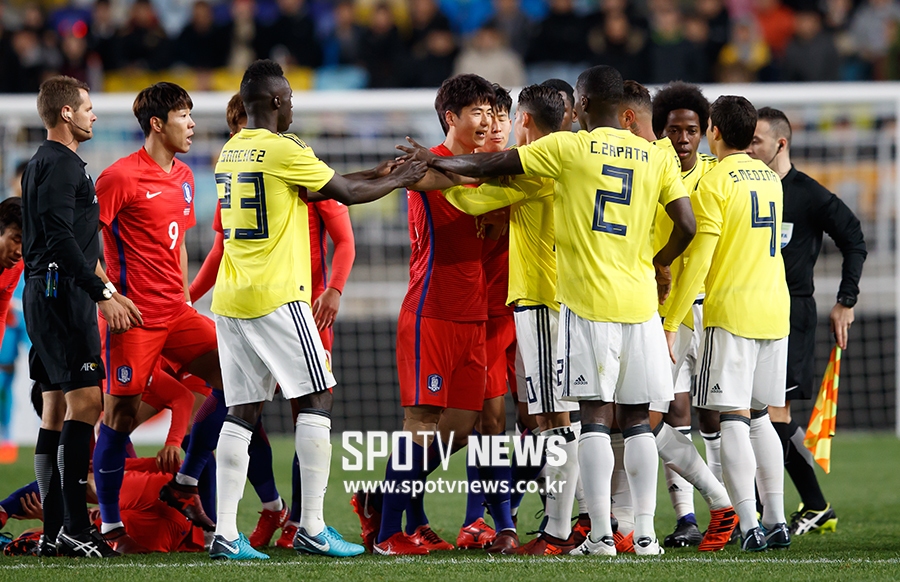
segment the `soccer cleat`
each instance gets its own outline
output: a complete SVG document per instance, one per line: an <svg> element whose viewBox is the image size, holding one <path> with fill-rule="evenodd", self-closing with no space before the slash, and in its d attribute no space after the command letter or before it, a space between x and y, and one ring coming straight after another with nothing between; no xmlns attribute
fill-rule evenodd
<svg viewBox="0 0 900 582"><path fill-rule="evenodd" d="M748 532L746 536L743 536L741 546L741 551L756 552L763 551L768 548L766 538L760 527L755 527Z"/></svg>
<svg viewBox="0 0 900 582"><path fill-rule="evenodd" d="M61 556L74 557L105 558L117 557L122 555L110 547L98 530L93 526L77 534L69 534L60 529L56 542L57 554Z"/></svg>
<svg viewBox="0 0 900 582"><path fill-rule="evenodd" d="M290 510L286 503L282 502L282 510L278 511L264 510L260 512L260 517L254 529L249 538L250 545L255 548L259 548L268 546L276 530L282 527L289 517Z"/></svg>
<svg viewBox="0 0 900 582"><path fill-rule="evenodd" d="M485 548L486 552L492 554L502 554L507 555L516 554L520 546L518 536L515 530L507 529L499 531L491 544Z"/></svg>
<svg viewBox="0 0 900 582"><path fill-rule="evenodd" d="M789 548L791 541L790 533L786 524L784 522L777 524L770 530L766 530L764 531L767 547L777 549L785 549Z"/></svg>
<svg viewBox="0 0 900 582"><path fill-rule="evenodd" d="M238 539L233 541L227 541L223 536L216 534L210 547L209 554L210 558L215 559L247 560L258 559L269 559L269 556L254 549L250 544L244 534L240 533Z"/></svg>
<svg viewBox="0 0 900 582"><path fill-rule="evenodd" d="M293 542L293 547L298 553L336 557L351 557L365 553L365 548L361 545L348 542L332 527L328 526L319 534L314 536L308 534L304 527L299 527Z"/></svg>
<svg viewBox="0 0 900 582"><path fill-rule="evenodd" d="M425 525L419 526L409 538L412 542L426 548L429 552L434 551L448 551L454 549L453 545L447 542L441 538L431 529L429 525Z"/></svg>
<svg viewBox="0 0 900 582"><path fill-rule="evenodd" d="M589 535L583 543L568 552L571 555L591 555L616 556L617 552L616 543L612 536L604 536L601 540L596 542L591 540Z"/></svg>
<svg viewBox="0 0 900 582"><path fill-rule="evenodd" d="M297 532L298 526L293 524L287 524L282 527L282 532L275 544L276 548L293 549L293 540Z"/></svg>
<svg viewBox="0 0 900 582"><path fill-rule="evenodd" d="M479 518L472 523L461 528L456 541L456 545L458 549L482 549L489 545L494 540L496 533L494 529L487 525L483 518Z"/></svg>
<svg viewBox="0 0 900 582"><path fill-rule="evenodd" d="M710 511L710 524L701 541L699 547L699 551L718 551L723 549L730 541L736 528L737 522L737 516L732 507Z"/></svg>
<svg viewBox="0 0 900 582"><path fill-rule="evenodd" d="M628 533L626 536L617 531L613 537L615 543L616 551L619 553L635 553L633 535L633 531Z"/></svg>
<svg viewBox="0 0 900 582"><path fill-rule="evenodd" d="M174 478L160 489L159 499L184 515L196 526L211 532L215 531L215 525L206 514L202 506L201 500L196 486L179 485Z"/></svg>
<svg viewBox="0 0 900 582"><path fill-rule="evenodd" d="M697 524L688 521L683 518L678 520L674 532L664 538L664 546L670 548L676 548L699 545L703 541L703 536L700 532Z"/></svg>
<svg viewBox="0 0 900 582"><path fill-rule="evenodd" d="M386 556L401 555L429 555L428 549L414 542L403 532L398 532L383 542L374 544L372 553Z"/></svg>
<svg viewBox="0 0 900 582"><path fill-rule="evenodd" d="M838 520L832 507L829 503L824 510L817 511L804 509L801 505L799 510L791 515L790 531L791 535L799 536L816 531L823 533L830 531L835 532Z"/></svg>
<svg viewBox="0 0 900 582"><path fill-rule="evenodd" d="M361 491L357 491L351 498L350 502L354 511L358 516L360 520L362 531L361 536L363 540L365 548L370 552L374 552L374 546L380 530L381 513L371 502L371 494Z"/></svg>
<svg viewBox="0 0 900 582"><path fill-rule="evenodd" d="M655 556L662 555L666 552L659 544L657 539L650 540L652 539L646 536L645 536L638 539L634 544L634 551L636 555L643 556Z"/></svg>
<svg viewBox="0 0 900 582"><path fill-rule="evenodd" d="M125 528L120 526L101 536L112 549L121 554L147 554L152 551L135 540L126 532Z"/></svg>
<svg viewBox="0 0 900 582"><path fill-rule="evenodd" d="M13 538L11 534L3 531L0 535L0 551L5 550L6 547L13 542Z"/></svg>
<svg viewBox="0 0 900 582"><path fill-rule="evenodd" d="M60 555L57 549L57 546L54 539L53 542L43 534L41 534L35 554L40 557L56 557Z"/></svg>
<svg viewBox="0 0 900 582"><path fill-rule="evenodd" d="M545 555L557 555L568 554L578 546L570 541L571 537L567 540L563 540L545 533L541 532L538 536L519 548L515 553L522 555L532 555L536 556Z"/></svg>
<svg viewBox="0 0 900 582"><path fill-rule="evenodd" d="M591 521L588 514L579 514L576 521L573 526L568 541L571 542L574 547L581 545L588 536L591 529ZM615 533L618 524L616 520L616 527L612 529Z"/></svg>
<svg viewBox="0 0 900 582"><path fill-rule="evenodd" d="M23 534L16 538L9 541L3 548L3 555L12 557L19 556L39 556L39 543L41 534ZM9 534L0 534L1 539ZM55 546L53 556L55 556Z"/></svg>

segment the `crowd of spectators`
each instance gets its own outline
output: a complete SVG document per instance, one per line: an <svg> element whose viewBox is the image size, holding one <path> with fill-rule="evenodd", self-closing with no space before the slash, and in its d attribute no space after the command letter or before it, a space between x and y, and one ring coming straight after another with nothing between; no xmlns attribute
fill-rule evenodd
<svg viewBox="0 0 900 582"><path fill-rule="evenodd" d="M592 64L610 64L629 78L650 84L677 79L693 82L812 81L900 79L900 0L233 0L47 0L37 3L9 0L0 5L0 92L35 92L44 76L63 72L101 89L106 75L185 70L195 73L201 88L211 70L241 71L255 58L273 58L286 66L313 70L319 88L363 88L435 87L456 72L474 72L509 87L556 76L567 77Z"/></svg>

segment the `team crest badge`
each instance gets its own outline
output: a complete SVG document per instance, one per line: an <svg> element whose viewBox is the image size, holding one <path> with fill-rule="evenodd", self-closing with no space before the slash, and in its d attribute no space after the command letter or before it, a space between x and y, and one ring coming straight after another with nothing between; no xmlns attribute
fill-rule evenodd
<svg viewBox="0 0 900 582"><path fill-rule="evenodd" d="M433 374L428 376L427 381L427 387L432 393L436 393L442 389L443 380L441 376L437 374Z"/></svg>
<svg viewBox="0 0 900 582"><path fill-rule="evenodd" d="M132 379L133 374L131 366L119 366L117 370L116 376L119 383L122 384L128 384Z"/></svg>
<svg viewBox="0 0 900 582"><path fill-rule="evenodd" d="M185 202L190 205L193 199L193 194L192 189L189 183L185 182L182 185L182 189Z"/></svg>

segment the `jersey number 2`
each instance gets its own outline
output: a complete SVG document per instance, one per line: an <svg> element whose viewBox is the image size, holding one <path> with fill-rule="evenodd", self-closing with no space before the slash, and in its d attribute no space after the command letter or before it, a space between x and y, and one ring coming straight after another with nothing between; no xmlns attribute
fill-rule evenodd
<svg viewBox="0 0 900 582"><path fill-rule="evenodd" d="M267 218L266 197L263 172L239 172L237 176L237 184L253 184L254 196L240 199L240 209L255 210L257 228L252 229L246 228L234 228L234 239L247 239L252 240L267 239L269 235ZM232 193L232 173L215 173L216 184L224 184L224 195L220 202L221 209L230 209ZM230 229L224 229L224 238L230 238Z"/></svg>
<svg viewBox="0 0 900 582"><path fill-rule="evenodd" d="M759 203L758 196L756 191L751 191L751 228L771 228L770 247L770 256L774 257L776 250L776 213L775 202L769 201L769 210L770 212L768 216L760 216L759 211Z"/></svg>
<svg viewBox="0 0 900 582"><path fill-rule="evenodd" d="M605 205L608 203L630 205L632 192L633 178L633 170L625 168L604 165L601 171L602 175L621 179L622 183L621 190L617 192L598 189L596 193L596 198L592 229L596 231L625 236L628 230L626 225L604 221Z"/></svg>

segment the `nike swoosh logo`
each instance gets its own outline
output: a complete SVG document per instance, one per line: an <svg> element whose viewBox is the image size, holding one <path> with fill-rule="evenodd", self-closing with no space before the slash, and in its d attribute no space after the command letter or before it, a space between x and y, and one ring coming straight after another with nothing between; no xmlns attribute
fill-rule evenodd
<svg viewBox="0 0 900 582"><path fill-rule="evenodd" d="M239 553L239 549L235 546L233 547L229 544L225 543L227 544L223 544L228 551L228 552L232 554L236 554Z"/></svg>
<svg viewBox="0 0 900 582"><path fill-rule="evenodd" d="M317 542L314 538L307 536L303 536L308 543L317 549L324 552L330 550L330 544L327 542L323 544Z"/></svg>
<svg viewBox="0 0 900 582"><path fill-rule="evenodd" d="M108 470L99 469L100 474L106 474L115 473L120 471L124 469L124 466L117 469L106 471Z"/></svg>
<svg viewBox="0 0 900 582"><path fill-rule="evenodd" d="M373 514L370 512L367 504L365 504L364 507L364 516L367 520L368 519L372 518Z"/></svg>
<svg viewBox="0 0 900 582"><path fill-rule="evenodd" d="M78 482L78 483L83 485L87 485L87 480L81 480L81 478Z"/></svg>
<svg viewBox="0 0 900 582"><path fill-rule="evenodd" d="M161 194L163 192L159 191L154 193L149 193L151 192L147 191L146 196L149 199L151 199Z"/></svg>

